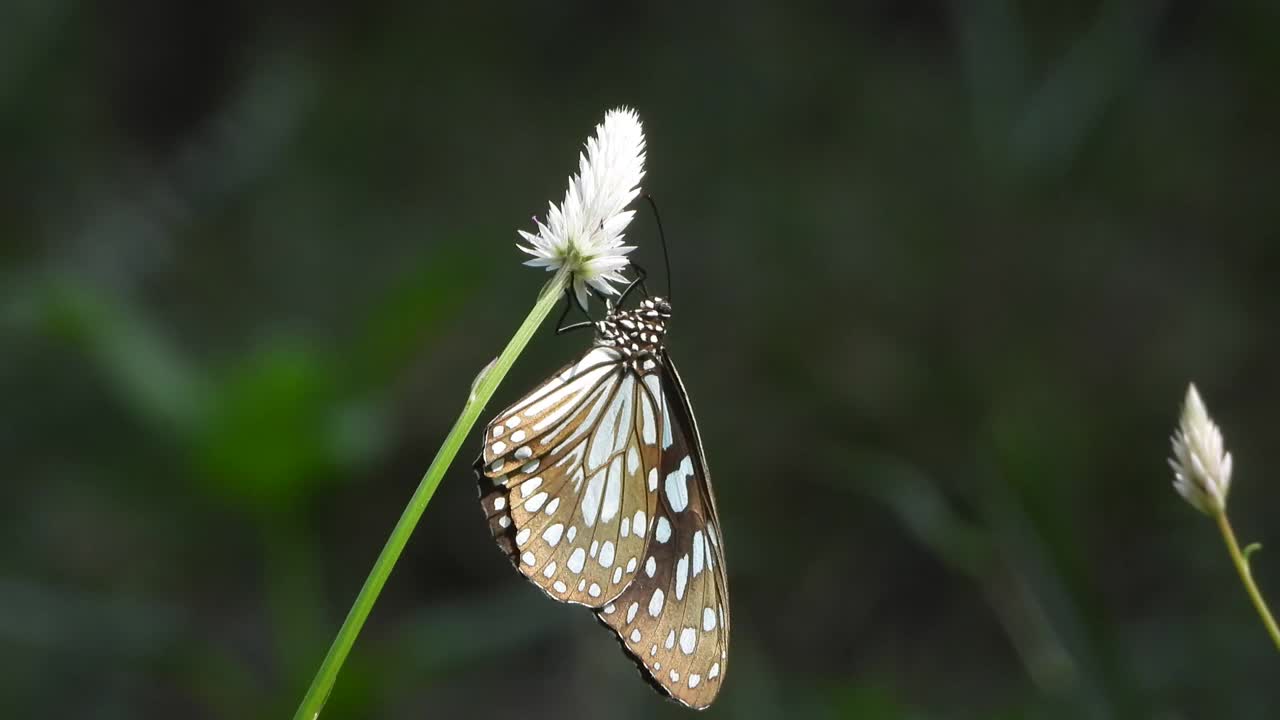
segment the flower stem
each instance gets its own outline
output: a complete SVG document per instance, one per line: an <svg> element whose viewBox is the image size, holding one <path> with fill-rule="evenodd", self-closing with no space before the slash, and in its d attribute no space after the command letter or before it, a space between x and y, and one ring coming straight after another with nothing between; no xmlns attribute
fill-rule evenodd
<svg viewBox="0 0 1280 720"><path fill-rule="evenodd" d="M535 305L500 355L477 379L462 411L424 475L374 564L294 716L294 720L315 720L319 715L352 646L408 540L444 475L486 404L532 336L548 315L560 297L568 277L566 270L561 270L543 289Z"/></svg>
<svg viewBox="0 0 1280 720"><path fill-rule="evenodd" d="M1247 557L1241 551L1224 509L1216 514L1216 519L1243 583L1272 639L1279 651L1280 649L1280 631L1252 577Z"/></svg>

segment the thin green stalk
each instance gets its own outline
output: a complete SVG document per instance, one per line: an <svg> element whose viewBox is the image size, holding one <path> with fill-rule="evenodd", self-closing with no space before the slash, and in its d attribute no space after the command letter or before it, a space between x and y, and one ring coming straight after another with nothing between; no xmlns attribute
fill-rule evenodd
<svg viewBox="0 0 1280 720"><path fill-rule="evenodd" d="M313 720L318 717L352 646L408 540L449 466L490 398L534 333L556 305L567 280L567 273L562 269L544 288L535 305L508 344L489 369L478 378L462 411L424 475L372 568L295 714L294 720Z"/></svg>
<svg viewBox="0 0 1280 720"><path fill-rule="evenodd" d="M1216 514L1216 520L1227 544L1229 551L1247 591L1278 650L1280 650L1280 631L1261 593L1254 582L1249 566L1247 557L1240 549L1224 509Z"/></svg>

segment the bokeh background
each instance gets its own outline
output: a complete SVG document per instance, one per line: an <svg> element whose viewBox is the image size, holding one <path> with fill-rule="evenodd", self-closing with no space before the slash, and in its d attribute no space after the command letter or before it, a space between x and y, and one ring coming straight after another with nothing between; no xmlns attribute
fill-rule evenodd
<svg viewBox="0 0 1280 720"><path fill-rule="evenodd" d="M647 189L659 199L672 252L675 314L670 342L702 421L728 544L734 619L732 673L710 718L1274 718L1280 711L1279 664L1211 524L1174 495L1164 458L1186 382L1197 381L1237 457L1232 515L1242 539L1269 545L1254 559L1258 582L1280 603L1280 449L1275 408L1280 392L1280 202L1280 7L1273 2L744 2L714 6L631 3L212 2L9 0L0 12L0 441L5 495L0 507L0 716L15 718L289 718L386 536L460 408L472 379L513 333L546 277L520 265L515 232L561 194L583 140L610 106L638 107L649 133ZM471 478L469 445L437 493L342 674L325 717L688 717L650 692L607 634L580 610L551 603L514 573L488 537ZM508 404L588 342L545 328L518 363L489 410ZM661 289L661 257L651 216L641 211L630 234Z"/></svg>

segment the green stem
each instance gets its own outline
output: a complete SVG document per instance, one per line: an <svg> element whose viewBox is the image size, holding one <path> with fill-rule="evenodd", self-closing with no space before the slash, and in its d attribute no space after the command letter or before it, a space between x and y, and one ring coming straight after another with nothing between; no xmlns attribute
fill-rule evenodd
<svg viewBox="0 0 1280 720"><path fill-rule="evenodd" d="M1252 577L1247 558L1241 551L1224 509L1216 514L1216 518L1238 572L1261 618L1278 650L1280 650L1280 631Z"/></svg>
<svg viewBox="0 0 1280 720"><path fill-rule="evenodd" d="M534 333L548 315L560 297L568 277L562 269L544 288L535 305L508 344L489 369L478 378L462 411L424 475L372 568L294 716L294 720L313 720L318 717L352 646L408 540L449 466L490 398Z"/></svg>

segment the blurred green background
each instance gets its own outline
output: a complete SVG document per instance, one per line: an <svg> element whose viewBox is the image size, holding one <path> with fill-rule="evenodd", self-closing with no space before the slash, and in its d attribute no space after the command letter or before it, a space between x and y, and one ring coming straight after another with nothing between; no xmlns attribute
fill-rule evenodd
<svg viewBox="0 0 1280 720"><path fill-rule="evenodd" d="M0 716L10 718L288 718L389 531L461 406L472 379L510 337L547 276L521 266L515 233L561 195L584 139L610 106L636 106L649 133L647 189L659 199L672 253L675 312L670 343L700 416L727 537L734 617L732 673L710 718L1273 718L1280 712L1279 665L1211 524L1174 495L1164 457L1187 381L1197 381L1237 458L1232 514L1242 540L1270 544L1254 560L1260 586L1280 603L1276 399L1280 394L1280 202L1280 7L1274 2L745 2L713 7L636 3L213 2L8 0L0 14L0 434L6 500L0 504ZM468 449L446 476L341 676L325 718L689 716L649 691L609 636L582 611L546 601L493 547L477 502ZM507 404L586 345L584 335L555 338L549 325L529 346L485 415ZM653 219L642 211L629 234L663 287Z"/></svg>

